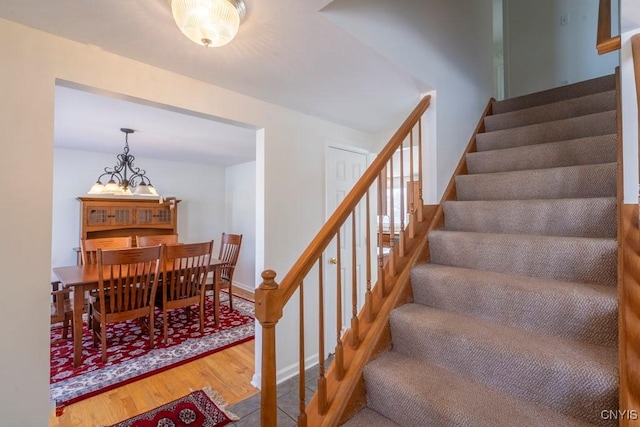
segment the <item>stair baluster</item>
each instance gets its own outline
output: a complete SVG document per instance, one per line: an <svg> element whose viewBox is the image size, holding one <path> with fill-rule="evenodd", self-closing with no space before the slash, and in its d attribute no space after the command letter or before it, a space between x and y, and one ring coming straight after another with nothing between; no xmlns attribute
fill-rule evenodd
<svg viewBox="0 0 640 427"><path fill-rule="evenodd" d="M402 241L415 253L404 258L394 249L395 221L393 214L393 167L394 153L403 146L404 141L430 105L430 97L424 97L368 168L297 261L279 284L275 282L276 273L269 269L262 273L263 281L256 291L256 317L262 326L261 427L277 426L275 327L283 314L283 309L296 290L300 290L300 343L299 347L300 387L306 385L304 352L310 350L304 345L305 339L318 339L317 353L319 374L317 391L307 407L304 389L300 390L299 397L300 413L298 419L298 425L336 425L358 383L366 358L361 354L371 354L378 342L378 336L385 326L389 311L404 295L408 278L406 267L401 273L397 267L409 265L407 257L416 257L417 249L423 247L419 242ZM341 272L343 266L341 246L345 237L340 234L341 229L351 227L351 318L349 330L343 334L343 308L350 301L344 301ZM309 302L304 300L303 281L317 263L318 273L318 325L311 335L306 331L303 306ZM325 300L325 252L335 239L338 245L337 256L336 297ZM336 309L336 353L333 363L325 370L325 321L332 322L334 313ZM377 252L372 246L370 191L377 188ZM365 242L357 241L362 225L359 220L364 210L366 218ZM391 219L389 230L384 230L383 218L388 206ZM358 282L366 274L366 292L360 296ZM385 247L383 231L389 231L389 247ZM366 261L365 272L357 264L363 255ZM378 261L377 273L371 269L374 255ZM343 345L348 338L350 346Z"/></svg>
<svg viewBox="0 0 640 427"><path fill-rule="evenodd" d="M324 292L323 255L320 255L318 263L319 280L318 285L319 318L318 320L319 332L318 336L319 350L318 354L319 362L319 367L318 386L317 390L318 396L318 413L324 415L327 410L327 384L325 376L324 339Z"/></svg>
<svg viewBox="0 0 640 427"><path fill-rule="evenodd" d="M352 237L351 241L352 247L352 282L351 286L352 290L352 309L351 328L350 332L351 336L351 346L355 348L359 343L359 331L358 308L357 304L358 292L357 294L358 286L357 255L356 224L357 224L355 211L353 211L351 216L352 220L352 225L351 229L352 233Z"/></svg>
<svg viewBox="0 0 640 427"><path fill-rule="evenodd" d="M387 177L388 184L387 189L387 194L382 196L387 198L389 208L388 212L389 220L389 247L388 260L390 275L393 277L396 271L395 241L395 203L393 195L394 193L394 162L395 152L390 161L387 169L389 173Z"/></svg>
<svg viewBox="0 0 640 427"><path fill-rule="evenodd" d="M399 183L400 187L400 227L398 247L399 249L399 257L404 257L406 248L405 235L405 189L404 166L404 140L399 149L400 159L399 163L400 173Z"/></svg>
<svg viewBox="0 0 640 427"><path fill-rule="evenodd" d="M365 310L365 318L368 323L372 323L374 313L372 305L371 278L371 256L366 256L366 288L364 308ZM365 206L366 204L365 212L366 224L365 228L366 238L366 254L371 254L371 233L370 210L370 199L369 190L366 193Z"/></svg>
<svg viewBox="0 0 640 427"><path fill-rule="evenodd" d="M341 245L341 235L340 231L336 235L336 256L337 260L336 269L336 296L337 294L336 303L336 345L334 362L336 365L336 379L340 381L344 378L344 364L342 340L341 339L343 323L342 322L342 276Z"/></svg>
<svg viewBox="0 0 640 427"><path fill-rule="evenodd" d="M298 427L307 427L306 400L306 386L305 363L304 327L304 284L302 281L299 288L299 385L299 404Z"/></svg>

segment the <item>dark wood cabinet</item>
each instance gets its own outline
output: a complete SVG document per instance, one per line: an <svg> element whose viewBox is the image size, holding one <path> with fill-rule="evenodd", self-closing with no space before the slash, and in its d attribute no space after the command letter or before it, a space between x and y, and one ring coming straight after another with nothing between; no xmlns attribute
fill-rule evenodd
<svg viewBox="0 0 640 427"><path fill-rule="evenodd" d="M79 197L80 207L80 239L121 236L126 236L168 234L178 234L177 222L178 206L178 201L161 203L156 199L124 198Z"/></svg>

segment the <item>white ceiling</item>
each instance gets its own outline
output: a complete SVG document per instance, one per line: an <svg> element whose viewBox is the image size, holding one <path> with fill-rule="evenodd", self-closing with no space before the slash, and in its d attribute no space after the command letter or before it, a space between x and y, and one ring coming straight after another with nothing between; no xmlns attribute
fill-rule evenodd
<svg viewBox="0 0 640 427"><path fill-rule="evenodd" d="M0 17L118 54L298 111L371 133L395 129L429 87L328 20L321 11L331 0L246 0L247 15L236 38L224 47L206 49L188 40L176 27L166 0L55 0L0 0ZM133 155L144 156L207 160L222 165L240 163L255 159L254 130L234 127L185 112L177 113L156 107L79 91L74 88L59 87L56 91L56 145L108 152L121 149L124 139L118 128L130 127L138 131L129 138Z"/></svg>
<svg viewBox="0 0 640 427"><path fill-rule="evenodd" d="M255 130L221 121L213 117L206 117L190 112L164 106L156 106L136 100L122 99L77 89L72 87L56 86L55 93L55 121L54 140L57 147L117 154L122 152L125 141L125 134L119 128L129 128L135 131L128 137L130 153L137 157L177 160L187 162L226 166L244 163L255 160Z"/></svg>

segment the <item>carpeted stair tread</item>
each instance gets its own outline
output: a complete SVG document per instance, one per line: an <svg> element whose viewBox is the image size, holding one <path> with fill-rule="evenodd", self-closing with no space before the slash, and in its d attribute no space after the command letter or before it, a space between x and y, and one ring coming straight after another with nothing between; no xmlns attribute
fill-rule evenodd
<svg viewBox="0 0 640 427"><path fill-rule="evenodd" d="M544 333L598 345L613 347L617 346L617 292L616 287L561 281L432 264L419 264L410 272L415 303L489 320L505 325L523 328L536 333Z"/></svg>
<svg viewBox="0 0 640 427"><path fill-rule="evenodd" d="M616 162L603 164L583 165L520 171L514 171L456 176L455 181L458 200L464 201L477 200L509 200L575 198L602 197L616 196L617 172Z"/></svg>
<svg viewBox="0 0 640 427"><path fill-rule="evenodd" d="M346 422L341 426L348 427L401 427L400 425L369 408L366 407L354 415Z"/></svg>
<svg viewBox="0 0 640 427"><path fill-rule="evenodd" d="M448 201L444 203L445 229L449 231L472 231L486 233L530 234L556 236L615 238L617 233L616 222L616 197L599 197L597 198L550 199L509 200L489 201L482 200L472 201Z"/></svg>
<svg viewBox="0 0 640 427"><path fill-rule="evenodd" d="M618 409L617 186L617 135L615 77L611 75L493 103L491 116L485 117L484 130L475 137L476 151L466 155L467 175L455 176L455 200L444 202L444 229L428 232L429 263L414 266L411 273L412 301L395 308L389 318L393 350L380 355L366 365L364 375L368 408L352 418L353 426L515 426L617 426L617 420L603 420L602 411Z"/></svg>
<svg viewBox="0 0 640 427"><path fill-rule="evenodd" d="M514 425L536 427L560 426L567 427L585 427L593 425L507 394L473 381L441 367L391 351L382 354L366 366L364 373L368 406L404 427L452 427L456 426L475 427L513 427Z"/></svg>
<svg viewBox="0 0 640 427"><path fill-rule="evenodd" d="M491 150L543 143L567 140L593 136L611 134L616 132L616 110L611 110L572 118L547 122L477 134L476 139L477 151Z"/></svg>
<svg viewBox="0 0 640 427"><path fill-rule="evenodd" d="M545 406L569 416L584 419L585 413L601 408L615 407L617 403L617 349L580 342L532 332L461 314L411 303L403 305L392 311L390 318L390 325L394 351L451 370L472 380L528 401Z"/></svg>
<svg viewBox="0 0 640 427"><path fill-rule="evenodd" d="M616 91L613 89L608 91L600 92L570 99L500 114L495 114L485 117L484 122L486 132L499 130L563 119L612 110L616 110Z"/></svg>
<svg viewBox="0 0 640 427"><path fill-rule="evenodd" d="M595 93L612 90L616 88L615 81L615 75L609 75L571 84L534 93L492 102L492 114L499 114L507 112L536 106L551 103Z"/></svg>
<svg viewBox="0 0 640 427"><path fill-rule="evenodd" d="M469 174L487 173L520 170L548 168L578 165L616 162L616 154L617 134L581 138L577 139L493 150L473 152L466 155L466 160Z"/></svg>
<svg viewBox="0 0 640 427"><path fill-rule="evenodd" d="M428 236L431 259L431 263L528 276L576 282L592 283L616 287L617 277L617 241L613 239L544 236L516 234L486 233L434 230Z"/></svg>

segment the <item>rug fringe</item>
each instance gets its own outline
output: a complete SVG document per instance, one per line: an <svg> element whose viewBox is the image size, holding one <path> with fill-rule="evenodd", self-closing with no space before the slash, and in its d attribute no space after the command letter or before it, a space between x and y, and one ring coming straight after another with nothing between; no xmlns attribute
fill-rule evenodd
<svg viewBox="0 0 640 427"><path fill-rule="evenodd" d="M209 386L202 388L202 390L233 422L239 420L239 416L230 411L226 408L228 404L224 398L220 394L217 390L215 390Z"/></svg>

